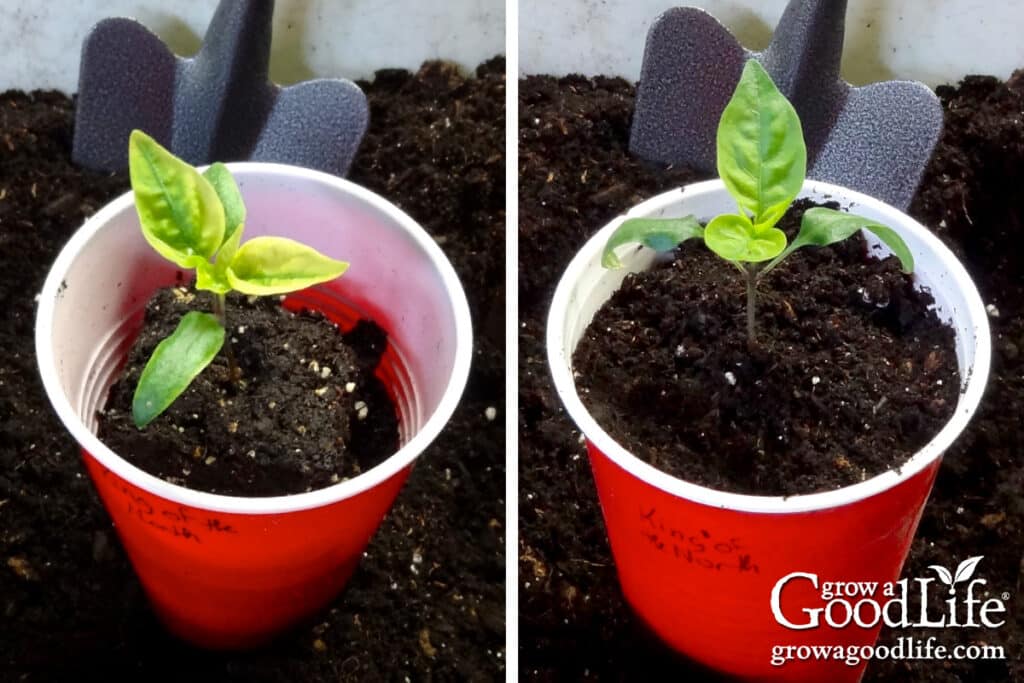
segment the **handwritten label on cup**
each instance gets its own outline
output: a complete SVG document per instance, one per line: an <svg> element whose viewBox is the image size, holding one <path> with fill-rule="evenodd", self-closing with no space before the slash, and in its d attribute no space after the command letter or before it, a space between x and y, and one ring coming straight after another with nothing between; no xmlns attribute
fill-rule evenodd
<svg viewBox="0 0 1024 683"><path fill-rule="evenodd" d="M665 520L657 511L656 507L651 506L639 509L641 536L656 550L700 568L715 571L735 571L739 573L759 573L759 567L753 560L750 554L746 552L740 540L734 537L727 538L719 537L704 528L682 529Z"/></svg>
<svg viewBox="0 0 1024 683"><path fill-rule="evenodd" d="M212 535L235 535L239 533L232 525L222 521L219 517L207 515L202 512L179 505L170 505L159 499L155 501L149 497L128 486L117 477L112 477L109 470L102 468L102 475L113 483L113 490L122 496L128 513L150 527L168 535L199 544Z"/></svg>

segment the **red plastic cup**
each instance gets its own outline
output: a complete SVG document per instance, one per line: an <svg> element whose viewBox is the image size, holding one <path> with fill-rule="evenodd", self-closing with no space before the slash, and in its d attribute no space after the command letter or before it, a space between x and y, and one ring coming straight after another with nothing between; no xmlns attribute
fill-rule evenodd
<svg viewBox="0 0 1024 683"><path fill-rule="evenodd" d="M131 192L111 202L76 232L55 261L40 295L35 344L44 386L57 414L82 447L85 463L156 612L175 634L202 646L220 649L256 645L326 605L342 589L417 458L450 418L465 385L471 358L471 324L467 302L454 270L432 238L407 215L374 193L337 177L305 169L266 163L230 164L248 207L245 239L263 235L291 237L352 265L341 279L291 295L285 305L317 308L348 330L361 316L371 318L385 329L390 341L377 373L388 388L398 413L401 448L384 462L353 479L309 493L272 497L234 497L189 490L152 476L121 458L96 437L97 415L141 325L144 306L156 288L176 283L178 268L158 256L142 238Z"/></svg>
<svg viewBox="0 0 1024 683"><path fill-rule="evenodd" d="M905 214L870 197L832 185L808 180L801 195L820 201L835 200L852 211L897 229L915 256L915 281L933 294L940 316L954 326L959 369L963 382L955 414L939 433L901 468L836 491L786 497L743 495L708 489L661 472L617 444L587 411L576 392L571 365L572 354L597 309L618 289L627 273L647 269L655 254L648 249L622 248L619 254L626 268L608 271L601 267L601 253L610 235L626 217L677 217L693 214L703 220L736 208L720 180L695 184L654 197L602 228L576 255L558 284L548 319L547 348L555 386L569 414L585 435L608 535L624 596L643 621L671 647L710 668L750 681L856 681L862 676L866 662L798 661L772 664L773 646L873 645L881 626L833 628L825 625L796 631L780 624L771 608L773 590L780 580L794 572L818 575L820 581L897 581L943 455L967 424L982 396L990 366L990 339L986 314L979 294L963 267L933 234ZM812 620L803 610L823 607L822 595L803 577L782 585L778 606L785 620L801 626ZM873 248L888 253L869 233L865 235ZM868 609L861 620L868 624L873 618ZM840 607L835 620L844 620Z"/></svg>

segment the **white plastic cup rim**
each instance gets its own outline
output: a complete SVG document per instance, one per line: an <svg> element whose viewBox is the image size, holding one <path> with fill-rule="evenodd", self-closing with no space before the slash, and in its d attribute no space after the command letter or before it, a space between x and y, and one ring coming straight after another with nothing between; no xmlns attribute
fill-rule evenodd
<svg viewBox="0 0 1024 683"><path fill-rule="evenodd" d="M303 493L263 497L228 496L190 489L173 484L140 469L114 453L86 426L72 407L61 386L55 362L52 340L55 306L64 275L83 248L111 218L134 204L131 190L113 200L91 217L74 234L54 261L41 291L36 321L35 340L40 373L44 387L59 418L79 444L111 472L155 495L192 508L238 514L280 514L323 507L352 497L376 487L413 463L437 436L453 414L467 381L472 355L471 317L466 296L454 269L438 245L422 227L404 212L377 194L350 181L318 171L289 165L263 162L239 162L227 164L231 168L328 184L385 214L404 229L427 254L438 272L453 308L457 342L452 372L437 408L412 438L384 461L358 476L327 487Z"/></svg>
<svg viewBox="0 0 1024 683"><path fill-rule="evenodd" d="M850 202L886 215L890 226L913 234L923 242L967 298L968 310L959 313L968 317L975 334L975 360L960 388L959 401L953 416L936 435L897 470L890 470L856 484L825 492L787 496L763 496L725 492L685 481L661 471L631 453L611 437L596 421L582 403L577 392L569 360L564 357L566 316L571 304L573 286L596 256L601 253L614 230L627 218L657 215L660 210L698 194L725 192L724 184L718 179L691 184L656 196L637 205L602 228L579 250L566 269L555 290L547 321L546 346L555 388L569 415L595 447L615 463L642 481L669 494L713 507L751 513L788 514L825 510L851 504L884 492L914 477L941 456L965 428L979 405L988 377L991 359L990 333L984 305L971 278L952 252L930 231L899 210L869 196L838 186L816 181L806 181L801 197L809 193L845 203Z"/></svg>

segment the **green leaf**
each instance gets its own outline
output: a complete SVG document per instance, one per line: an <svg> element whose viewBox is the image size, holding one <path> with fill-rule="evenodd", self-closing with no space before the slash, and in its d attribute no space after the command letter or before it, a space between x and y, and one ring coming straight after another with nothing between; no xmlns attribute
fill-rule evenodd
<svg viewBox="0 0 1024 683"><path fill-rule="evenodd" d="M628 219L617 228L609 239L602 254L602 267L610 269L622 268L622 264L615 253L615 249L623 245L636 242L660 252L670 251L685 240L703 235L704 229L693 215L681 218L663 219L641 218Z"/></svg>
<svg viewBox="0 0 1024 683"><path fill-rule="evenodd" d="M725 214L716 217L705 227L704 236L706 246L718 255L726 260L738 262L760 262L774 258L786 248L786 235L781 230L772 227L757 229L745 215Z"/></svg>
<svg viewBox="0 0 1024 683"><path fill-rule="evenodd" d="M814 207L805 212L802 219L800 231L786 250L770 265L771 267L797 249L806 246L826 246L846 239L862 229L869 231L888 247L899 260L903 271L908 274L914 271L914 260L909 248L900 236L886 225L852 214L823 207Z"/></svg>
<svg viewBox="0 0 1024 683"><path fill-rule="evenodd" d="M135 129L131 134L129 145L129 169L136 207L145 239L161 255L183 268L195 268L198 263L212 257L222 243L224 235L224 210L214 188L190 165L175 157L145 133Z"/></svg>
<svg viewBox="0 0 1024 683"><path fill-rule="evenodd" d="M720 120L717 135L717 164L719 175L740 207L752 214L752 222L759 230L773 227L783 215L802 187L806 173L806 150L799 117L789 101L780 93L763 67L754 59L747 61L738 85Z"/></svg>
<svg viewBox="0 0 1024 683"><path fill-rule="evenodd" d="M158 344L142 373L134 395L132 406L133 419L137 427L141 429L166 410L212 360L223 345L225 332L215 316L207 313L193 311L185 314L174 332Z"/></svg>
<svg viewBox="0 0 1024 683"><path fill-rule="evenodd" d="M224 210L225 220L225 225L223 243L227 241L244 222L246 218L246 208L238 187L231 173L223 163L218 162L211 165L203 174L214 189L220 200Z"/></svg>
<svg viewBox="0 0 1024 683"><path fill-rule="evenodd" d="M290 239L277 237L258 237L245 243L236 253L225 274L234 290L251 295L270 295L291 292L334 279L346 271L349 264L326 257L310 247Z"/></svg>

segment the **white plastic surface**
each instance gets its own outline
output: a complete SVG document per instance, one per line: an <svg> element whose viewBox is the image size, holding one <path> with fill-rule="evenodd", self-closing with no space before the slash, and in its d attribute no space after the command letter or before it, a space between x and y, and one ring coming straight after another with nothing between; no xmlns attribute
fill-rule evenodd
<svg viewBox="0 0 1024 683"><path fill-rule="evenodd" d="M229 164L248 206L243 241L265 234L288 237L308 244L334 258L351 262L342 278L320 287L335 292L352 308L366 312L388 330L391 345L397 349L403 367L394 368L402 387L398 408L403 427L403 447L392 457L358 477L318 491L288 496L253 498L222 496L181 488L146 473L114 454L95 435L95 412L102 404L150 293L158 287L174 284L177 268L157 255L142 238L131 192L119 197L88 220L70 240L53 265L41 292L36 329L36 350L44 387L60 419L80 444L110 470L145 490L191 507L231 512L272 513L311 508L341 500L377 485L411 463L438 434L453 412L466 382L471 356L471 324L467 301L453 268L430 236L406 214L370 191L333 176L295 167L258 163Z"/></svg>
<svg viewBox="0 0 1024 683"><path fill-rule="evenodd" d="M983 0L848 0L843 76L855 85L890 79L920 80L931 86L956 82L966 74L981 73L1007 78L1015 68L1024 67L1024 2ZM678 5L704 8L725 25L750 49L764 49L786 5L786 0L542 0L520 0L520 74L549 73L559 75L570 73L618 75L634 81L638 79L646 34L653 19L664 10Z"/></svg>
<svg viewBox="0 0 1024 683"><path fill-rule="evenodd" d="M276 0L270 78L283 85L316 77L370 78L375 70L388 67L418 68L425 59L446 58L470 69L490 57L504 53L505 0L450 0L424 2L413 0ZM89 28L102 19L115 16L133 17L145 24L182 56L191 56L196 50L217 5L217 0L178 0L172 3L149 0L5 0L0 5L0 89L57 89L69 93L76 92L81 42Z"/></svg>
<svg viewBox="0 0 1024 683"><path fill-rule="evenodd" d="M932 292L940 318L951 322L956 332L956 351L963 384L955 413L945 427L898 471L888 471L862 483L829 492L787 497L755 496L721 492L671 477L630 453L607 434L584 407L576 391L571 364L572 353L597 310L619 288L627 273L647 269L656 252L629 244L616 251L625 267L611 271L601 267L601 254L612 232L628 217L680 217L692 214L703 222L721 213L735 212L735 203L718 179L663 193L632 208L629 212L606 225L583 246L567 268L556 289L547 321L547 352L556 390L574 422L599 450L636 477L671 494L716 507L755 512L788 513L831 508L866 498L903 482L940 457L963 430L979 404L989 373L991 356L989 322L980 296L962 265L930 231L905 214L870 197L825 183L807 180L800 196L822 201L833 200L849 211L892 227L905 240L915 259L915 282ZM890 253L871 234L864 234L869 244L881 254Z"/></svg>

